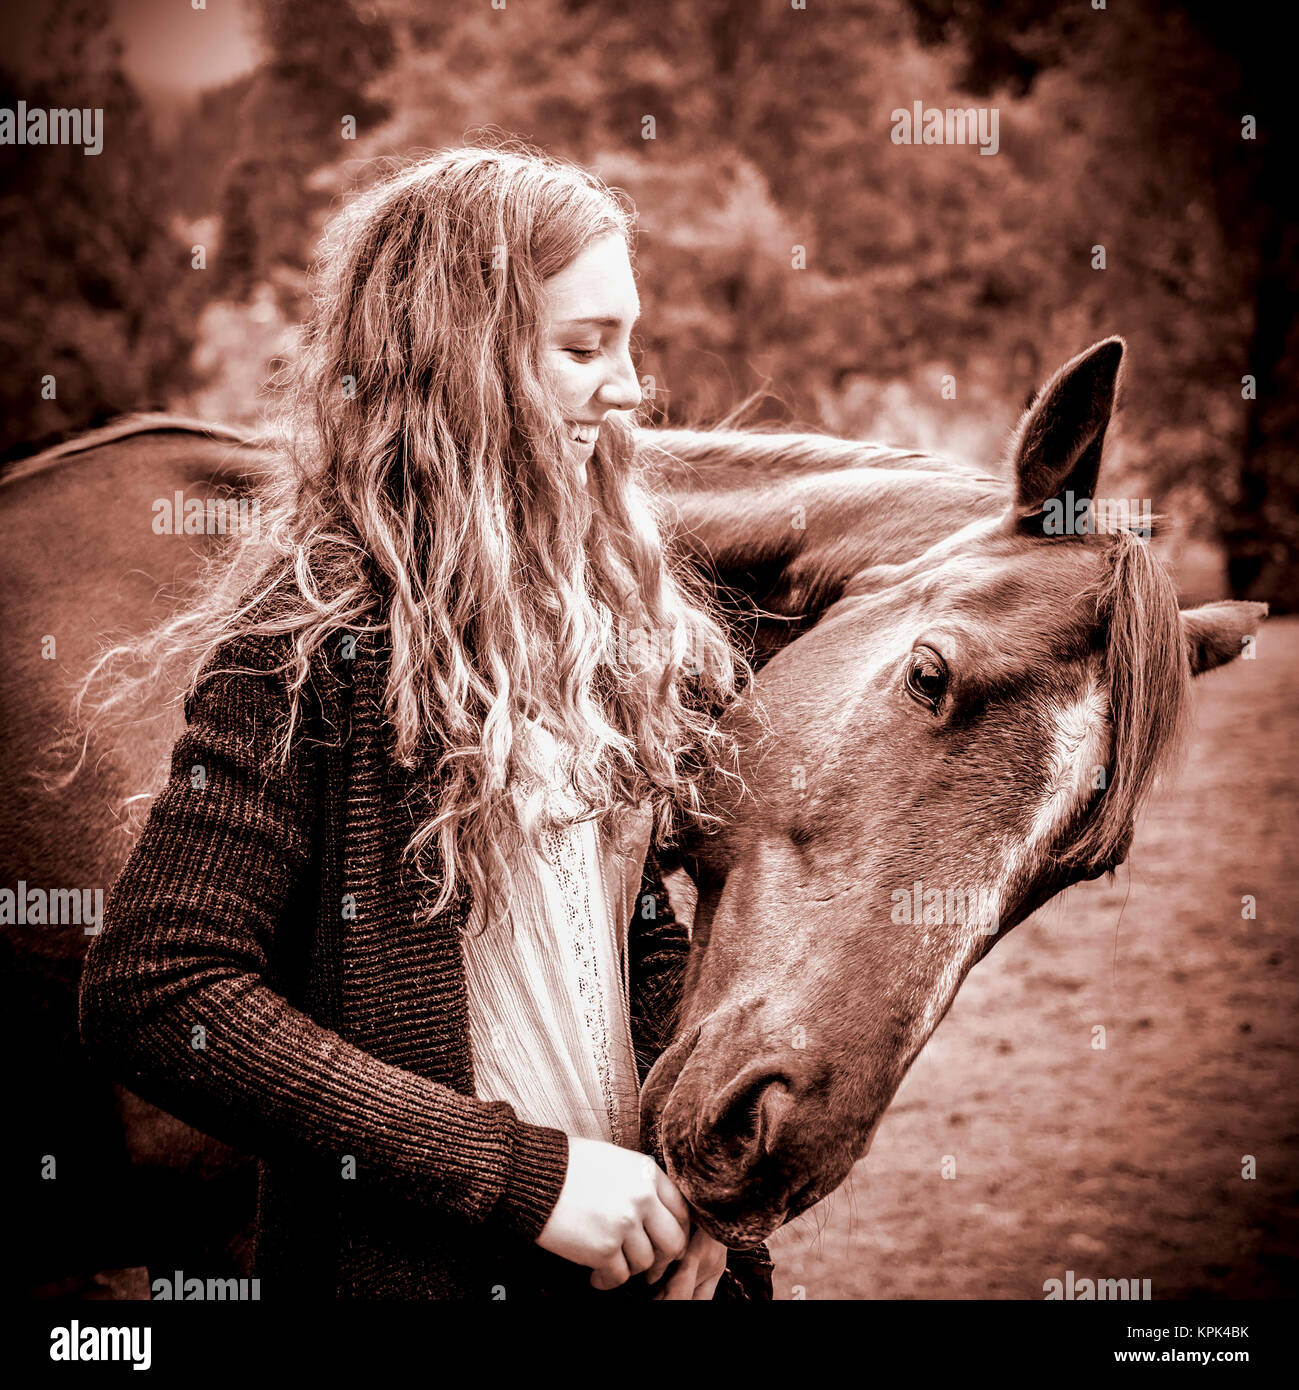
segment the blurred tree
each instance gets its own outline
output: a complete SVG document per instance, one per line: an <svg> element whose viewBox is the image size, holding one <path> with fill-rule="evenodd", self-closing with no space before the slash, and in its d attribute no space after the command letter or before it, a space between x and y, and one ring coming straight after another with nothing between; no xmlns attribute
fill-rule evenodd
<svg viewBox="0 0 1299 1390"><path fill-rule="evenodd" d="M32 108L103 108L102 152L88 156L79 145L0 145L0 235L6 270L0 297L0 404L4 422L0 448L40 439L135 408L162 408L189 380L189 322L205 288L189 270L188 249L167 224L167 161L159 157L142 103L120 67L120 50L100 6L56 0L36 19L21 71L0 65L0 105L15 110L20 99Z"/></svg>
<svg viewBox="0 0 1299 1390"><path fill-rule="evenodd" d="M94 411L173 398L187 376L189 324L198 322L213 401L257 394L265 350L308 308L301 280L329 205L399 160L431 148L513 134L591 166L632 193L641 213L642 371L657 387L653 411L671 421L719 417L757 388L771 391L756 412L993 459L1028 392L1047 371L1100 335L1122 331L1132 346L1126 405L1108 484L1156 492L1160 508L1204 520L1227 547L1236 592L1296 602L1295 235L1277 53L1250 12L1198 0L1174 10L1141 0L1102 10L1021 0L837 0L796 9L786 0L661 0L650 8L593 0L417 5L408 0L255 0L266 56L255 72L203 97L171 157L152 148L135 100L123 87L103 25L61 0L63 34L37 66L55 95L94 71L118 93L117 129L139 124L112 167L74 152L0 150L20 196L3 209L34 286L0 328L19 359L57 356L83 423ZM919 100L929 107L993 105L999 117L999 150L893 144L892 113ZM61 376L59 404L19 406L30 370L5 374L16 435L68 421ZM182 252L201 218L212 272L193 275ZM1257 116L1258 139L1240 138L1247 114ZM177 219L174 237L159 219L168 205ZM1257 399L1242 397L1243 376L1256 381Z"/></svg>
<svg viewBox="0 0 1299 1390"><path fill-rule="evenodd" d="M221 235L216 286L222 297L242 302L280 266L300 267L304 258L304 238L317 222L327 196L312 184L313 172L347 152L353 133L378 125L389 113L388 105L367 95L373 80L393 58L390 26L379 11L344 0L299 0L291 6L276 0L257 0L256 12L266 47L266 59L243 90L233 129L229 133L224 179L220 197Z"/></svg>
<svg viewBox="0 0 1299 1390"><path fill-rule="evenodd" d="M1052 90L1086 136L1073 184L1085 190L1099 241L1109 241L1113 256L1106 294L1079 283L1085 301L1104 302L1125 317L1115 324L1132 342L1151 470L1164 484L1192 484L1203 492L1210 522L1226 552L1229 581L1236 597L1270 600L1278 612L1299 607L1299 226L1295 217L1293 123L1283 101L1286 57L1271 36L1272 8L1194 0L1173 11L1154 5L1043 11L1028 0L908 0L924 41L955 46L963 55L962 82L972 93L986 94L1004 86L1049 110ZM1071 220L1086 209L1064 189Z"/></svg>

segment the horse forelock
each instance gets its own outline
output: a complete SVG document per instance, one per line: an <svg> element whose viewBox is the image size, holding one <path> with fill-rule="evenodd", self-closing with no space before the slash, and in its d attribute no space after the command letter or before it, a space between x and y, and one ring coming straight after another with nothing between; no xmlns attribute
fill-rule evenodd
<svg viewBox="0 0 1299 1390"><path fill-rule="evenodd" d="M1123 857L1134 820L1159 773L1173 760L1181 747L1189 714L1191 675L1185 651L1175 589L1168 574L1145 540L1124 529L1106 535L1107 561L1102 576L1088 597L1104 630L1103 668L1110 722L1109 778L1083 829L1064 854L1071 865L1108 863Z"/></svg>

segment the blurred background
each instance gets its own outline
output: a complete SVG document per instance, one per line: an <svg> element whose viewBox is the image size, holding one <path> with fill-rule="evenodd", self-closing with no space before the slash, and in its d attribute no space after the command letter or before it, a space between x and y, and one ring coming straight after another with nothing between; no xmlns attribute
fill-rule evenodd
<svg viewBox="0 0 1299 1390"><path fill-rule="evenodd" d="M1147 497L1176 517L1188 597L1229 592L1292 609L1299 597L1297 297L1299 270L1280 52L1262 10L1204 0L1178 6L1134 0L1109 8L1012 0L696 0L625 6L615 0L215 0L51 0L4 16L0 105L104 107L103 153L0 145L0 228L7 270L0 322L2 449L21 451L126 410L173 407L233 424L257 422L273 362L291 349L321 222L347 191L379 176L383 161L504 131L581 161L630 192L641 211L642 374L653 377L655 413L671 421L715 419L756 388L770 391L761 413L834 431L993 460L1029 390L1095 338L1119 331L1131 344L1126 405L1106 478L1114 496ZM1000 149L990 158L967 146L893 144L891 111L926 107L996 107ZM44 374L57 376L57 400L41 398Z"/></svg>
<svg viewBox="0 0 1299 1390"><path fill-rule="evenodd" d="M1156 1298L1294 1294L1299 1269L1294 820L1299 793L1293 689L1299 666L1299 604L1299 354L1294 311L1299 285L1286 47L1261 6L1008 0L592 0L205 0L50 0L0 19L0 107L104 107L103 153L0 145L0 450L13 459L122 412L165 408L256 428L308 304L307 268L327 214L396 159L504 133L581 161L630 193L641 211L639 363L659 422L711 421L760 390L754 417L995 462L1028 395L1062 362L1102 336L1121 332L1130 345L1123 409L1107 441L1106 489L1175 518L1167 548L1185 601L1256 597L1273 605L1257 656L1197 682L1197 731L1184 775L1152 804L1120 880L1078 888L1040 913L975 972L900 1090L873 1150L838 1194L774 1238L778 1297L1040 1297L1048 1277L1151 1277ZM893 110L995 107L999 150L892 143Z"/></svg>

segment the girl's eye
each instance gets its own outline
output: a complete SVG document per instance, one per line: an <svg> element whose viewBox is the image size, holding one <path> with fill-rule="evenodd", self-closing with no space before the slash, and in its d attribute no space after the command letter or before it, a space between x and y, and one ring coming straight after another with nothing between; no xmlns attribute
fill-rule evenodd
<svg viewBox="0 0 1299 1390"><path fill-rule="evenodd" d="M587 361L592 360L599 352L599 348L591 348L587 349L572 347L564 349L578 360Z"/></svg>

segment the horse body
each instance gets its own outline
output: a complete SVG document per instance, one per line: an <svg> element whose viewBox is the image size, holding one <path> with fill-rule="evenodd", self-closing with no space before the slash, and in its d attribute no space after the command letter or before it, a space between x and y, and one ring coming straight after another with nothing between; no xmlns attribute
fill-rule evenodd
<svg viewBox="0 0 1299 1390"><path fill-rule="evenodd" d="M0 717L9 755L0 761L0 851L5 889L78 889L105 895L131 847L119 810L123 800L146 787L184 725L179 708L160 708L119 731L111 746L91 746L74 782L53 792L33 773L39 752L68 718L69 702L106 632L136 634L167 615L215 536L155 533L153 503L180 490L200 499L246 488L263 456L225 437L155 418L87 435L7 468L0 482L4 524L7 659L0 685ZM9 1057L20 1059L11 1083L12 1126L24 1143L6 1148L16 1171L11 1190L31 1195L30 1247L14 1252L14 1262L36 1285L64 1274L144 1263L140 1253L192 1255L191 1267L224 1271L254 1195L250 1167L222 1146L105 1081L87 1065L78 1041L76 990L91 921L15 922L0 930L4 1041ZM56 1180L31 1183L36 1164L56 1163ZM174 1219L178 1203L187 1211L183 1224Z"/></svg>
<svg viewBox="0 0 1299 1390"><path fill-rule="evenodd" d="M1016 483L919 455L808 435L646 431L639 440L666 504L672 540L718 588L760 674L753 693L727 716L747 723L744 774L753 791L722 834L682 846L700 893L679 1033L646 1084L643 1121L704 1224L733 1245L750 1244L833 1189L864 1150L896 1086L979 955L1045 899L1101 864L1054 865L1050 854L1094 807L1079 768L1107 760L1114 700L1128 712L1151 692L1114 688L1090 595L1113 574L1109 541L1051 546L1022 532L1028 494L1083 483L1100 438L1040 440L1041 418L1023 433ZM160 708L112 748L89 747L86 768L56 801L23 776L105 631L138 632L165 615L213 538L155 534L151 508L178 489L199 498L244 492L270 457L261 447L162 425L143 432L132 428L19 465L0 481L11 574L11 661L0 687L13 755L0 770L0 837L7 881L108 887L130 848L112 813L122 797L149 785L182 727L179 707ZM114 1115L76 1048L76 978L86 937L79 926L4 932L12 1048L20 1054L42 1037L16 1127L43 1151L78 1155L80 1184L53 1184L38 1258L46 1270L134 1263L246 1273L241 1231L252 1211L249 1164L120 1090ZM1181 619L1193 666L1229 659L1262 606L1224 604ZM924 920L925 890L971 887L976 909L958 931ZM916 701L940 667L954 677L941 715ZM921 885L921 921L899 929L896 894ZM38 659L45 634L57 636L57 662ZM990 935L978 904L992 904L1000 929Z"/></svg>

